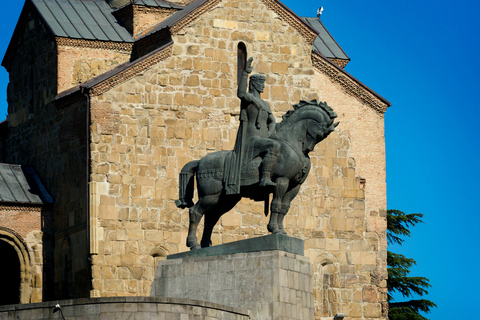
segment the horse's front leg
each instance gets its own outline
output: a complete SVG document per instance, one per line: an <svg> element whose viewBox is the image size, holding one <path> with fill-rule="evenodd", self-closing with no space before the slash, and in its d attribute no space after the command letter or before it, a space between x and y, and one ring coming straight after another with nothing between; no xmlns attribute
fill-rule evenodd
<svg viewBox="0 0 480 320"><path fill-rule="evenodd" d="M283 211L281 210L282 204L282 200L284 196L288 189L289 182L288 178L283 177L281 178L277 178L272 200L271 207L270 219L267 228L267 230L273 233L278 233L287 234L283 229L283 217L278 216ZM279 220L282 227L282 229L279 229Z"/></svg>
<svg viewBox="0 0 480 320"><path fill-rule="evenodd" d="M284 230L283 222L284 218L289 210L291 202L295 197L298 193L301 185L297 185L297 186L286 192L283 197L279 209L277 220L277 224L279 232L277 233L287 234Z"/></svg>

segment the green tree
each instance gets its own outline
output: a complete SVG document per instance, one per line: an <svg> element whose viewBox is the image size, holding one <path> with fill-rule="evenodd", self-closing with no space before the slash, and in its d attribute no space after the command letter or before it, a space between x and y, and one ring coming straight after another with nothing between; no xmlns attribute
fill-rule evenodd
<svg viewBox="0 0 480 320"><path fill-rule="evenodd" d="M395 301L392 294L396 292L402 294L404 298L409 298L415 295L422 296L429 293L425 289L431 287L427 278L423 277L415 277L409 276L411 267L417 263L414 259L408 258L403 255L387 251L388 278L387 285L388 289L389 317L390 320L429 320L420 314L420 312L430 312L431 308L436 307L435 303L429 300L423 299L413 299L408 301L400 302ZM415 226L418 223L424 223L421 219L424 215L419 213L407 214L399 210L387 210L387 239L389 244L402 244L405 240L401 237L410 237L410 232L409 227Z"/></svg>

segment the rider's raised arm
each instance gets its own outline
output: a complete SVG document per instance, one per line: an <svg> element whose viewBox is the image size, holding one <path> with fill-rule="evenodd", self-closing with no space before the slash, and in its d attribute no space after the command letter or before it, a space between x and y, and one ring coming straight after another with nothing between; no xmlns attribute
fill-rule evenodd
<svg viewBox="0 0 480 320"><path fill-rule="evenodd" d="M247 91L248 80L248 76L252 71L252 64L253 58L249 58L246 64L246 65L239 82L237 91L237 95L241 100L245 100L249 102L253 102L253 96L249 93Z"/></svg>

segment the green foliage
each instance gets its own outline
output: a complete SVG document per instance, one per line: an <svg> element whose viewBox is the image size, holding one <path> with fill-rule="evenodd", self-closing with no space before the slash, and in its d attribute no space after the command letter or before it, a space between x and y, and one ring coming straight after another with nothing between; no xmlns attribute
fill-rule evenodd
<svg viewBox="0 0 480 320"><path fill-rule="evenodd" d="M389 320L429 320L418 313L423 312L430 312L431 308L437 307L432 301L423 299L418 299L402 302L396 302L391 294L397 292L401 293L406 298L410 297L414 294L421 296L428 294L427 288L431 287L427 278L423 277L410 277L410 268L417 263L414 259L405 257L404 255L393 253L387 250L388 280L387 284L389 292L388 296L389 308ZM423 215L418 213L410 214L406 214L399 210L387 210L387 239L390 244L395 243L401 245L405 240L399 237L403 236L410 237L410 232L408 228L414 226L418 223L424 223L421 219Z"/></svg>
<svg viewBox="0 0 480 320"><path fill-rule="evenodd" d="M387 210L387 239L390 244L397 244L401 245L405 240L400 238L399 236L405 236L409 237L410 235L409 227L414 226L418 223L424 223L421 219L424 215L419 213L407 214L399 210L389 209L391 210Z"/></svg>

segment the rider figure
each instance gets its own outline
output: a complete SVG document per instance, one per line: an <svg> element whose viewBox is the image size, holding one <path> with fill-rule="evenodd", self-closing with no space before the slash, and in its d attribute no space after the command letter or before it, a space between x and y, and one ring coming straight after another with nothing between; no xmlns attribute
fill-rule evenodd
<svg viewBox="0 0 480 320"><path fill-rule="evenodd" d="M274 186L275 184L272 180L272 170L276 160L280 145L276 140L269 139L275 130L276 121L271 111L269 104L261 98L260 94L263 92L266 78L262 75L257 74L250 76L249 93L246 90L248 74L252 72L252 57L247 62L238 87L237 95L241 100L241 107L240 120L247 126L244 138L241 140L245 144L244 148L245 152L244 163L246 163L258 155L262 156L262 163L260 167L260 186Z"/></svg>
<svg viewBox="0 0 480 320"><path fill-rule="evenodd" d="M260 186L274 186L275 184L272 180L272 170L276 160L280 147L280 143L275 140L269 138L275 131L276 122L268 103L259 96L264 91L265 76L256 74L250 77L249 92L246 91L248 79L248 75L252 72L252 57L247 62L238 86L237 95L241 100L240 123L233 151L226 162L224 175L226 191L227 194L240 194L240 176L242 167L251 160L258 156L262 157L262 162L260 168Z"/></svg>

